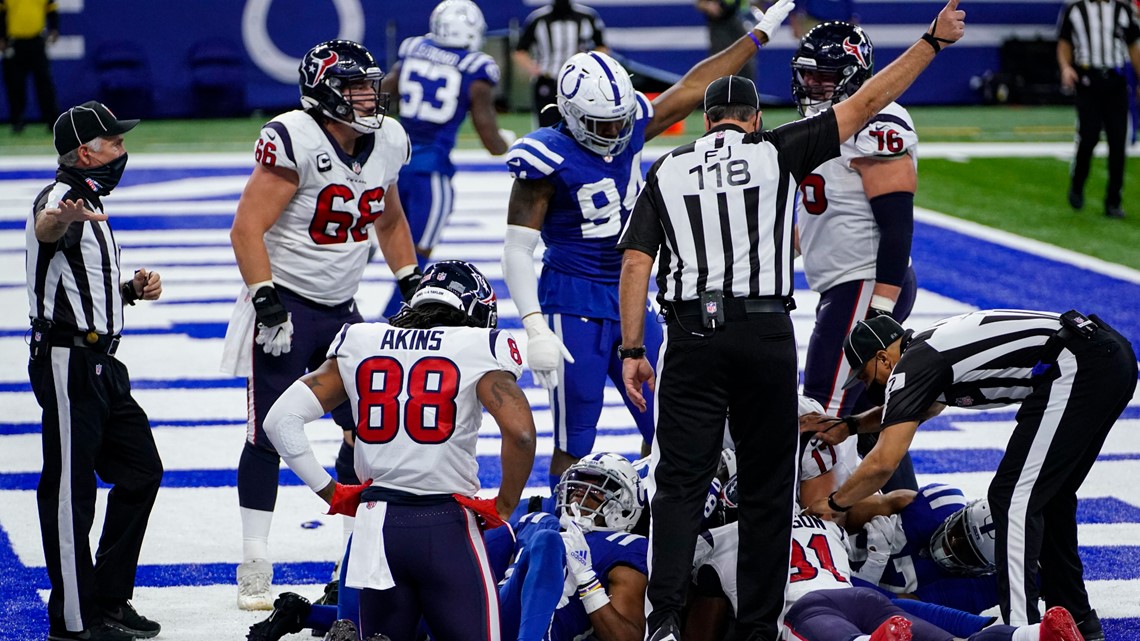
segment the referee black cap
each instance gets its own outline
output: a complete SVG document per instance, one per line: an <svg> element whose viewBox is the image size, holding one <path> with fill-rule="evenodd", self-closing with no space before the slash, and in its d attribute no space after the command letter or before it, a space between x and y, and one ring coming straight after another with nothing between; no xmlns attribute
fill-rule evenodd
<svg viewBox="0 0 1140 641"><path fill-rule="evenodd" d="M713 107L732 104L745 105L759 110L759 99L755 85L750 79L739 76L725 76L713 81L706 89L704 97L704 111L706 112Z"/></svg>
<svg viewBox="0 0 1140 641"><path fill-rule="evenodd" d="M858 377L867 363L872 360L878 351L883 350L904 335L904 328L890 316L881 315L864 321L859 321L845 340L843 346L845 355L851 368L850 374L843 386L845 390L858 382Z"/></svg>
<svg viewBox="0 0 1140 641"><path fill-rule="evenodd" d="M90 101L69 109L58 117L53 126L53 137L56 150L62 156L99 137L107 137L124 134L132 129L139 123L139 119L120 120L104 105L96 101Z"/></svg>

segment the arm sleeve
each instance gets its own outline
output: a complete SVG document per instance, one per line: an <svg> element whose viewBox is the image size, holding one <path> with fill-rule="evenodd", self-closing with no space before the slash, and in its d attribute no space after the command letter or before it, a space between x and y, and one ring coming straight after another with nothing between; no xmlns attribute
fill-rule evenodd
<svg viewBox="0 0 1140 641"><path fill-rule="evenodd" d="M1138 25L1136 9L1130 2L1129 5L1123 9L1122 21L1124 22L1123 39L1126 45L1130 47L1138 40L1140 40L1140 25Z"/></svg>
<svg viewBox="0 0 1140 641"><path fill-rule="evenodd" d="M534 251L540 238L540 232L520 225L508 225L505 236L502 263L504 277L513 300L518 310L520 318L541 310L537 292L538 287L534 264Z"/></svg>
<svg viewBox="0 0 1140 641"><path fill-rule="evenodd" d="M1072 9L1072 5L1068 4L1063 6L1059 15L1058 28L1058 39L1072 42L1072 24L1070 18L1070 13Z"/></svg>
<svg viewBox="0 0 1140 641"><path fill-rule="evenodd" d="M780 166L791 173L797 184L823 162L840 155L840 144L837 120L833 111L829 109L819 114L789 123L770 131L761 133L759 138L767 140L777 147Z"/></svg>
<svg viewBox="0 0 1140 641"><path fill-rule="evenodd" d="M909 192L895 192L875 197L869 201L880 235L876 261L876 281L889 285L902 286L908 269L913 233L913 206L914 194Z"/></svg>
<svg viewBox="0 0 1140 641"><path fill-rule="evenodd" d="M522 33L516 46L516 50L527 52L532 48L535 42L535 33L537 22L532 14L526 21Z"/></svg>
<svg viewBox="0 0 1140 641"><path fill-rule="evenodd" d="M300 381L296 381L280 396L270 409L264 421L263 426L270 441L293 472L315 492L327 486L332 479L328 473L317 461L304 431L305 424L321 417L325 413L319 401L307 385Z"/></svg>

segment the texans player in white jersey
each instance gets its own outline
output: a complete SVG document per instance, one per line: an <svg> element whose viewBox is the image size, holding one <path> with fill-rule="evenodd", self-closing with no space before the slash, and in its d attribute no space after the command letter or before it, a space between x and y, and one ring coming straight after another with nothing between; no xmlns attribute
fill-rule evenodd
<svg viewBox="0 0 1140 641"><path fill-rule="evenodd" d="M359 590L360 637L382 633L394 641L413 641L421 616L438 639L498 641L500 624L495 584L480 529L473 506L489 519L507 519L516 506L533 464L535 431L529 404L517 383L523 364L519 346L510 333L496 329L497 312L494 292L476 267L461 261L443 261L428 268L409 306L390 322L346 324L328 349L325 363L290 386L272 407L265 421L266 432L292 470L337 512L356 516L352 546L345 573L345 586ZM303 427L347 401L356 422L355 470L364 485L348 486L335 482L316 460ZM502 481L496 499L471 499L480 488L476 450L483 406L490 412L502 434L501 457Z"/></svg>
<svg viewBox="0 0 1140 641"><path fill-rule="evenodd" d="M781 634L786 641L850 641L869 637L870 641L950 641L958 636L912 613L872 587L854 586L848 553L848 536L839 523L800 513L792 518L791 558ZM736 581L736 560L739 541L736 522L704 532L698 542L694 563L694 576L699 594L723 594L734 612L737 608ZM971 641L1083 641L1071 616L1062 606L1048 610L1040 624L1018 627L994 625L961 635ZM818 474L816 462L830 459L812 454L829 451L823 442L814 441L804 454L801 470L801 501L812 500L817 493L836 488L833 468ZM723 623L706 611L691 615L684 638L694 641L719 640L717 629L723 631ZM953 617L935 608L926 608L934 615ZM731 480L726 488L735 487Z"/></svg>
<svg viewBox="0 0 1140 641"><path fill-rule="evenodd" d="M399 174L399 194L407 212L420 267L426 264L452 211L454 196L451 180L456 170L449 155L455 145L458 130L469 112L476 132L487 151L493 155L502 155L515 138L514 133L499 129L494 104L494 87L499 84L500 70L494 59L481 51L486 24L480 8L470 0L444 0L431 12L429 34L405 39L398 49L398 59L382 83L382 90L400 95L399 118L412 143L412 160ZM395 291L383 312L383 317L391 317L399 311L402 297Z"/></svg>
<svg viewBox="0 0 1140 641"><path fill-rule="evenodd" d="M843 341L858 320L886 313L901 321L908 317L915 299L916 281L909 259L913 226L913 199L917 184L917 134L907 110L892 102L842 145L840 156L824 163L801 182L797 211L798 242L809 287L820 294L814 329L809 341L804 372L804 393L822 403L826 414L840 417L863 411L875 404L863 399L864 386L842 389L850 369L842 352ZM845 22L826 22L811 29L803 38L792 60L792 93L802 116L816 114L853 95L872 74L875 49L862 28ZM885 489L918 489L909 454ZM859 435L859 452L865 455L873 447L876 435Z"/></svg>
<svg viewBox="0 0 1140 641"><path fill-rule="evenodd" d="M408 292L418 283L418 269L407 223L396 187L397 174L410 156L408 140L398 121L385 117L387 97L378 93L383 74L368 50L353 41L334 40L317 45L303 56L300 67L301 110L290 111L268 122L262 129L254 153L256 165L240 199L230 235L238 266L247 289L239 298L227 332L222 371L247 377L248 421L246 441L239 464L237 484L242 517L243 561L238 569L239 607L249 610L272 609L272 566L269 560L268 537L277 493L280 457L263 432L264 416L278 396L298 377L322 364L329 343L344 324L363 320L353 301L369 254L371 232L375 229L385 260ZM353 423L346 406L333 414L349 439Z"/></svg>
<svg viewBox="0 0 1140 641"><path fill-rule="evenodd" d="M727 49L697 64L679 82L651 102L633 88L629 75L612 57L600 52L578 53L565 62L557 79L557 105L564 122L534 132L518 140L507 154L507 166L515 180L510 197L503 261L504 276L529 337L528 364L537 382L550 391L555 427L549 481L552 488L567 467L592 450L607 376L625 400L647 445L653 439L652 397L640 408L630 401L621 382L621 360L617 352L621 338L618 295L621 255L614 248L643 183L640 158L643 145L689 113L701 102L706 86L716 78L736 72L772 34L792 8L791 0L778 0L753 31ZM644 350L656 354L663 333L647 303ZM541 278L536 279L533 256L540 238L546 244Z"/></svg>

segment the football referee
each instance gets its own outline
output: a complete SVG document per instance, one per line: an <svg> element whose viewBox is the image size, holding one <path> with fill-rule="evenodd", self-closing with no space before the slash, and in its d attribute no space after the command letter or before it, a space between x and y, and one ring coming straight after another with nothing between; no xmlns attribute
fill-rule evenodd
<svg viewBox="0 0 1140 641"><path fill-rule="evenodd" d="M512 58L532 77L533 108L539 127L553 126L561 120L560 112L554 107L557 100L557 88L555 78L563 65L569 58L578 53L588 51L608 52L604 39L605 25L595 10L570 0L554 0L550 5L537 9L526 18L524 27Z"/></svg>
<svg viewBox="0 0 1140 641"><path fill-rule="evenodd" d="M623 379L630 398L644 411L642 384L655 385L654 373L642 344L644 304L653 262L660 250L657 284L668 331L658 359L657 422L652 454L654 483L647 626L651 641L679 640L678 622L689 580L704 496L717 467L726 417L737 448L740 502L739 607L738 638L774 641L779 635L777 621L783 605L789 558L790 541L797 461L797 355L791 320L794 198L798 183L817 166L839 154L841 144L908 87L941 48L958 40L964 32L964 12L951 0L920 40L851 97L825 113L762 132L756 88L750 80L732 76L713 81L704 94L707 135L664 156L654 164L617 246L624 251L619 290L622 330Z"/></svg>
<svg viewBox="0 0 1140 641"><path fill-rule="evenodd" d="M910 444L920 423L950 405L971 410L1019 403L1014 430L987 494L994 524L999 605L1006 623L1016 626L1040 622L1039 595L1050 607L1060 605L1069 610L1086 640L1105 638L1097 616L1089 603L1077 541L1077 492L1094 463L1112 426L1133 396L1137 383L1137 360L1129 341L1095 315L1017 310L976 311L945 319L918 333L906 331L888 315L859 322L845 341L844 350L852 370L847 386L857 381L885 387L886 404L844 422L836 422L823 435L832 444L848 436L851 428L858 432L882 430L878 442L838 491L810 506L809 513L836 516L879 489Z"/></svg>
<svg viewBox="0 0 1140 641"><path fill-rule="evenodd" d="M1106 135L1108 147L1108 179L1104 201L1104 214L1111 218L1123 218L1122 197L1128 130L1129 102L1126 64L1140 74L1140 31L1132 4L1127 0L1070 0L1061 9L1056 53L1063 88L1076 91L1077 125L1077 148L1070 170L1071 178L1067 201L1076 210L1084 206L1084 187L1089 174L1093 151L1099 141L1102 128Z"/></svg>
<svg viewBox="0 0 1140 641"><path fill-rule="evenodd" d="M65 111L53 125L54 144L60 158L56 179L36 196L26 227L27 279L31 324L29 375L34 394L42 408L43 467L37 492L38 512L51 591L48 603L49 640L124 641L158 635L160 625L138 614L131 605L140 548L164 470L145 413L133 399L127 368L115 357L124 320L124 303L158 299L162 290L159 274L141 268L125 279L120 277L119 248L100 201L118 185L127 161L123 135L137 125L138 120L119 120L103 105L92 101ZM111 485L99 547L93 563L89 540L96 507L96 476Z"/></svg>

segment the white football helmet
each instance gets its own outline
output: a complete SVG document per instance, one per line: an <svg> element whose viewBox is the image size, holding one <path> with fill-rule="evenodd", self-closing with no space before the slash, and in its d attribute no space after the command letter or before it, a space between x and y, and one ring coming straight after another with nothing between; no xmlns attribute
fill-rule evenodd
<svg viewBox="0 0 1140 641"><path fill-rule="evenodd" d="M570 132L579 143L591 151L603 156L616 156L625 150L631 138L637 107L634 88L628 74L623 67L607 54L596 52L576 53L562 67L558 76L557 106Z"/></svg>
<svg viewBox="0 0 1140 641"><path fill-rule="evenodd" d="M464 48L470 51L479 50L482 46L486 25L484 17L478 6L472 0L444 0L433 10L429 21L432 38L436 44L446 47Z"/></svg>
<svg viewBox="0 0 1140 641"><path fill-rule="evenodd" d="M555 490L557 498L556 513L560 516L567 515L579 525L584 532L599 531L630 531L636 524L643 508L643 500L640 489L640 480L630 461L616 453L599 453L589 455L570 466L563 474Z"/></svg>
<svg viewBox="0 0 1140 641"><path fill-rule="evenodd" d="M979 499L971 502L946 519L937 529L931 539L929 551L931 557L940 567L955 574L970 576L980 576L992 574L996 571L995 555L996 529L987 499Z"/></svg>

